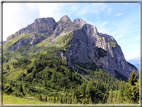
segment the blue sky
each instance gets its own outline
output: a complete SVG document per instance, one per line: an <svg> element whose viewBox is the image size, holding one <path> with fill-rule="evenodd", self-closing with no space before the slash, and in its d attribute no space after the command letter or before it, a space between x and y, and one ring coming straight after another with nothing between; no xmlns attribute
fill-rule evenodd
<svg viewBox="0 0 142 107"><path fill-rule="evenodd" d="M3 40L6 40L6 38L20 29L32 23L33 23L36 18L47 17L52 17L57 21L59 21L62 16L66 15L70 16L69 17L72 21L77 18L81 18L86 22L96 26L99 32L108 34L109 35L113 36L121 47L123 52L126 59L126 60L135 59L139 59L140 57L140 4L138 3L43 3L13 3L4 3L3 6Z"/></svg>

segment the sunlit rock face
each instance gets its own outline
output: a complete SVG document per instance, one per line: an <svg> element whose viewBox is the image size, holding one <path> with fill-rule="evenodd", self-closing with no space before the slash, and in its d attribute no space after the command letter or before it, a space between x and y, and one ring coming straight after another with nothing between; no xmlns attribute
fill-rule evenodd
<svg viewBox="0 0 142 107"><path fill-rule="evenodd" d="M41 42L41 41L45 39L46 38L41 35L33 34L31 37L23 39L18 40L13 47L12 47L8 50L12 50L13 51L20 48L24 46L28 43L32 45L34 45Z"/></svg>
<svg viewBox="0 0 142 107"><path fill-rule="evenodd" d="M134 70L134 68L137 70L134 66L130 64L126 61L120 46L119 46L117 42L113 37L106 34L99 33L96 27L92 25L87 23L81 19L80 18L76 19L72 22L69 17L66 15L62 17L61 17L59 21L57 22L52 18L40 18L35 20L32 24L27 26L27 27L20 30L15 33L15 35L18 35L26 33L33 33L33 35L27 38L18 40L13 47L10 48L10 50L14 50L18 49L28 43L32 45L42 42L46 37L39 34L35 34L38 32L45 32L52 33L49 38L50 38L53 42L55 38L59 36L63 36L71 32L73 32L73 37L71 42L68 47L63 54L63 52L58 51L57 54L59 56L63 59L67 61L69 67L71 67L76 63L89 63L87 62L95 63L98 67L103 69L104 71L109 73L114 76L117 76L117 73L119 73L126 77L130 77L130 73ZM9 37L9 40L15 38L12 35L10 39Z"/></svg>
<svg viewBox="0 0 142 107"><path fill-rule="evenodd" d="M80 18L78 18L74 20L73 23L74 24L78 26L82 26L87 23Z"/></svg>
<svg viewBox="0 0 142 107"><path fill-rule="evenodd" d="M57 24L53 18L48 18L50 17L46 18L39 18L34 21L35 22L31 24L24 28L23 28L15 33L17 35L21 35L19 34L26 33L27 34L33 32L50 32L54 31Z"/></svg>
<svg viewBox="0 0 142 107"><path fill-rule="evenodd" d="M120 46L117 43L115 39L111 36L104 34L99 33L96 28L95 26L88 24L84 24L82 28L73 31L73 38L71 43L69 47L66 51L64 58L67 62L69 66L70 66L75 63L79 62L80 63L84 63L93 62L99 67L103 69L104 71L109 73L114 76L116 75L115 71L117 71L126 77L130 77L130 73L134 70L134 67L130 66L126 61L124 57L123 53Z"/></svg>

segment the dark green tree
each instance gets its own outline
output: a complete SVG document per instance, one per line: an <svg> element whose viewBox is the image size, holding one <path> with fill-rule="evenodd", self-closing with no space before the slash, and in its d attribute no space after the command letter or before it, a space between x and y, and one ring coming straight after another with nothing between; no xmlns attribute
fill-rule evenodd
<svg viewBox="0 0 142 107"><path fill-rule="evenodd" d="M10 68L9 65L6 66L7 70L11 69Z"/></svg>
<svg viewBox="0 0 142 107"><path fill-rule="evenodd" d="M40 94L39 99L41 102L42 100L42 96Z"/></svg>
<svg viewBox="0 0 142 107"><path fill-rule="evenodd" d="M132 77L128 79L129 84L134 86L135 85L137 81L137 77L135 73L135 69L130 75Z"/></svg>
<svg viewBox="0 0 142 107"><path fill-rule="evenodd" d="M75 99L74 103L77 104L77 97L75 95Z"/></svg>
<svg viewBox="0 0 142 107"><path fill-rule="evenodd" d="M55 104L56 100L55 95L53 101Z"/></svg>
<svg viewBox="0 0 142 107"><path fill-rule="evenodd" d="M112 103L113 93L112 88L109 92L108 102L111 103Z"/></svg>
<svg viewBox="0 0 142 107"><path fill-rule="evenodd" d="M47 101L47 95L45 98L45 101Z"/></svg>
<svg viewBox="0 0 142 107"><path fill-rule="evenodd" d="M19 89L19 93L20 92L24 94L23 88L21 83L20 85Z"/></svg>
<svg viewBox="0 0 142 107"><path fill-rule="evenodd" d="M60 103L63 103L62 98L61 96L60 101Z"/></svg>

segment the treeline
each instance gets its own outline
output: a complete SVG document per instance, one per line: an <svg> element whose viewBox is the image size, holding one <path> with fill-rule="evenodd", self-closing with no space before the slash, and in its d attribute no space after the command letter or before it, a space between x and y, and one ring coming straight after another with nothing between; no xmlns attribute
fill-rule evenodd
<svg viewBox="0 0 142 107"><path fill-rule="evenodd" d="M78 73L82 73L82 75L86 76L86 80L87 79L90 81L97 81L103 84L106 89L111 90L111 89L114 90L118 90L119 88L119 84L124 84L127 82L125 81L119 80L108 73L104 72L101 68L97 67L94 63L88 63L84 64L82 63L78 63L74 65L78 68L77 69L76 71L80 72ZM85 66L90 66L88 67L92 69L89 69Z"/></svg>
<svg viewBox="0 0 142 107"><path fill-rule="evenodd" d="M107 103L110 103L121 104L119 103L124 104L138 104L139 102L139 77L138 79L136 72L135 74L135 69L131 74L131 78L128 79L128 83L124 84L120 84L119 89L120 90L116 90L114 93L111 89L109 92L109 95Z"/></svg>
<svg viewBox="0 0 142 107"><path fill-rule="evenodd" d="M91 104L104 103L102 104L108 103L112 103L116 100L119 102L117 103L122 103L129 100L130 103L137 103L138 101L138 81L135 76L135 74L131 74L131 78L129 79L129 83L124 82L117 79L110 75L110 74L103 71L99 68L88 70L82 66L80 65L79 73L75 73L72 69L68 68L66 61L62 60L60 57L56 56L56 52L61 49L54 47L47 47L43 52L39 52L29 57L23 57L12 63L11 64L15 70L19 70L17 68L23 69L24 71L16 78L12 80L3 76L3 84L2 88L3 92L19 97L23 97L28 95L36 97L40 100L43 101L48 101L56 103L81 104ZM88 73L87 77L88 81L84 80L80 75L78 75L82 70L82 69ZM116 99L116 95L120 97L118 97L119 99L123 96L123 100L121 100ZM11 69L8 64L7 66L7 70L11 70ZM116 91L116 94L113 93ZM115 90L119 90L118 92Z"/></svg>
<svg viewBox="0 0 142 107"><path fill-rule="evenodd" d="M70 102L68 103L75 103L73 102L80 103L87 103L85 104L92 103L96 103L101 100L105 102L108 95L108 90L101 83L97 82L93 82L93 81L88 83L78 75L68 68L67 62L63 60L59 57L55 55L55 49L52 50L48 49L45 53L41 53L31 57L32 59L24 57L20 59L17 60L17 62L13 62L12 64L14 68L17 67L26 69L27 72L22 72L15 81L9 80L4 77L3 84L3 88L4 92L17 96L21 96L30 95L35 96L39 95L46 96L62 97L64 99L68 99L66 100ZM58 90L53 94L49 94L49 92L53 90ZM62 103L65 103L63 99ZM27 65L26 67L23 65ZM51 89L50 91L48 90ZM93 96L95 95L96 97ZM106 97L103 96L105 95Z"/></svg>
<svg viewBox="0 0 142 107"><path fill-rule="evenodd" d="M106 102L107 98L108 92L101 83L97 82L90 81L92 82L84 83L78 87L79 88L74 89L71 87L69 91L68 90L68 94L65 88L62 90L64 90L63 92L67 94L65 96L57 97L53 96L55 97L48 97L46 96L42 97L41 94L38 98L39 100L44 101L51 101L55 103L60 103L75 104L91 104L95 103L97 104L98 102L102 102L102 103Z"/></svg>

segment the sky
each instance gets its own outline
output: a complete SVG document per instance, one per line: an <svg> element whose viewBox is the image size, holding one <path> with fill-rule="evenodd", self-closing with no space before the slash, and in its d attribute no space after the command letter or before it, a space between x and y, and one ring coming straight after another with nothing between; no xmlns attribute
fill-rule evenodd
<svg viewBox="0 0 142 107"><path fill-rule="evenodd" d="M48 17L53 17L57 23L57 21L59 21L62 16L67 15L71 20L72 21L77 18L81 18L82 19L86 22L95 26L99 32L113 36L116 41L120 45L123 52L126 60L130 60L133 59L135 60L140 59L140 4L138 3L3 3L3 40L5 41L7 37L19 30L34 22L35 19L39 18Z"/></svg>

